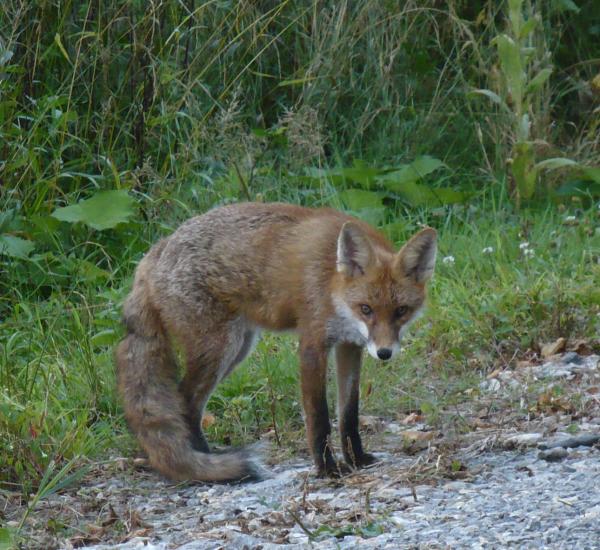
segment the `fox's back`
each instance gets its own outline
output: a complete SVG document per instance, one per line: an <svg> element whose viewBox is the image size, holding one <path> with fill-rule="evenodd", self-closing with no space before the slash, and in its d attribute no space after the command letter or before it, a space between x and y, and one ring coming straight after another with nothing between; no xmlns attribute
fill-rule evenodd
<svg viewBox="0 0 600 550"><path fill-rule="evenodd" d="M314 209L279 203L242 203L216 208L187 221L165 240L152 273L152 285L160 296L171 296L185 302L205 301L207 294L271 328L283 329L292 328L296 324L297 310L306 305L307 293L312 295L327 292L327 286L335 267L337 237L342 226L350 217L338 211L324 208ZM391 245L365 223L364 228L381 247L391 249Z"/></svg>

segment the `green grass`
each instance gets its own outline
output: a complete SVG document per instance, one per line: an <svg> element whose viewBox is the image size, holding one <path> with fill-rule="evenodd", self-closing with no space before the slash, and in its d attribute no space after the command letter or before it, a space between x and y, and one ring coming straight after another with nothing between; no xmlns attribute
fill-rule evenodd
<svg viewBox="0 0 600 550"><path fill-rule="evenodd" d="M424 222L437 226L440 232L440 255L426 314L418 321L404 343L405 350L394 363L379 364L367 358L362 383L364 412L392 417L420 409L432 417L460 397L460 392L473 383L476 376L498 365L511 364L533 344L558 337L593 337L600 328L599 258L600 250L596 208L576 212L577 226L564 221L569 212L559 213L552 207L518 215L503 205L499 210L491 199L466 207L454 207L443 212L423 211L407 219L406 236ZM26 495L36 488L51 463L64 463L76 457L73 466L104 455L109 448L135 448L126 430L116 396L112 352L121 332L118 319L121 301L127 290L137 251L130 256L126 250L123 257L113 259L125 267L112 272L108 288L105 280L85 281L75 279L69 287L54 287L48 297L40 299L37 286L27 294L18 269L9 269L15 289L22 288L0 329L0 384L2 488L22 491ZM304 448L294 338L267 335L247 362L217 389L208 407L217 420L209 430L212 441L230 444L249 443L275 427L280 445ZM527 241L534 254L527 257L519 245Z"/></svg>

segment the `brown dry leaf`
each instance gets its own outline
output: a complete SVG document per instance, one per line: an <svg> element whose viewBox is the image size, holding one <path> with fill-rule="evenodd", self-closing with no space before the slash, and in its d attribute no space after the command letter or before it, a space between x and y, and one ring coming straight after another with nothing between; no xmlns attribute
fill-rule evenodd
<svg viewBox="0 0 600 550"><path fill-rule="evenodd" d="M434 439L437 433L432 431L424 432L426 431L410 430L405 431L401 432L401 436L408 442L421 441L429 441Z"/></svg>
<svg viewBox="0 0 600 550"><path fill-rule="evenodd" d="M424 419L423 415L413 412L405 417L401 422L401 424L405 425L419 423L417 422L422 422Z"/></svg>
<svg viewBox="0 0 600 550"><path fill-rule="evenodd" d="M548 390L539 396L536 405L536 410L543 412L569 412L573 410L573 404L563 397L553 394L552 390Z"/></svg>
<svg viewBox="0 0 600 550"><path fill-rule="evenodd" d="M113 525L117 521L119 520L119 517L110 503L109 506L109 510L108 517L104 520L103 520L101 525L103 528L109 526Z"/></svg>
<svg viewBox="0 0 600 550"><path fill-rule="evenodd" d="M100 543L101 539L97 536L85 534L79 534L70 538L69 541L73 548L79 548L91 545L91 544Z"/></svg>
<svg viewBox="0 0 600 550"><path fill-rule="evenodd" d="M565 338L561 337L556 340L556 341L542 345L541 350L541 354L543 358L547 358L553 355L555 355L564 351L566 347L567 340Z"/></svg>
<svg viewBox="0 0 600 550"><path fill-rule="evenodd" d="M477 429L488 429L493 427L493 424L490 423L483 420L479 418L475 418L471 423L471 427Z"/></svg>
<svg viewBox="0 0 600 550"><path fill-rule="evenodd" d="M150 468L149 460L147 458L139 457L138 458L134 458L133 463L134 466L138 468Z"/></svg>
<svg viewBox="0 0 600 550"><path fill-rule="evenodd" d="M591 344L588 340L582 339L577 339L569 343L568 347L567 345L567 350L575 352L581 355L589 355L593 352Z"/></svg>
<svg viewBox="0 0 600 550"><path fill-rule="evenodd" d="M147 528L148 526L142 519L138 511L136 510L131 510L129 514L128 528L130 531L137 530L141 528Z"/></svg>
<svg viewBox="0 0 600 550"><path fill-rule="evenodd" d="M489 379L495 378L499 376L503 371L502 369L498 368L496 369L495 369L490 373L488 374L486 378Z"/></svg>
<svg viewBox="0 0 600 550"><path fill-rule="evenodd" d="M383 427L383 423L381 419L375 416L361 415L359 418L359 424L361 428L375 432L381 431Z"/></svg>
<svg viewBox="0 0 600 550"><path fill-rule="evenodd" d="M205 413L203 416L201 421L201 425L202 429L206 429L214 424L216 420L215 416L209 413Z"/></svg>

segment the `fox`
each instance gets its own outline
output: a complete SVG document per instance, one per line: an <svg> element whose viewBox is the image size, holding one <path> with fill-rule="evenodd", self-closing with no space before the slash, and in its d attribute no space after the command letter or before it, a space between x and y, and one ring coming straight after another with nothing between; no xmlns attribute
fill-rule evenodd
<svg viewBox="0 0 600 550"><path fill-rule="evenodd" d="M248 202L217 207L185 222L169 236L157 242L138 264L131 292L124 302L123 315L126 334L116 350L117 382L126 420L155 470L173 481L208 482L232 482L263 478L264 469L248 449L212 453L201 427L204 410L212 391L253 351L262 331L296 331L299 337L300 382L307 441L318 476L336 476L376 463L376 457L363 448L359 431L359 386L363 348L375 359L387 362L399 352L402 335L424 307L427 285L434 271L438 236L433 228L425 227L409 239L397 253L388 239L367 223L335 209L303 207L289 204ZM344 462L337 460L331 442L331 427L326 392L328 357L332 351L336 358L338 423ZM179 381L176 349L183 357L186 367Z"/></svg>

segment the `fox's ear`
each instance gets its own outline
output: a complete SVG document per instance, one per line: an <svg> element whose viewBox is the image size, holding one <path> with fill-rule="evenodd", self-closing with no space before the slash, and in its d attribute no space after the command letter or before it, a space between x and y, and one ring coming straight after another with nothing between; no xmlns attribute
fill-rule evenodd
<svg viewBox="0 0 600 550"><path fill-rule="evenodd" d="M410 239L397 254L394 263L394 271L401 276L410 277L419 283L426 283L431 277L434 270L437 248L437 232L432 228L425 228Z"/></svg>
<svg viewBox="0 0 600 550"><path fill-rule="evenodd" d="M352 222L347 222L343 225L338 237L337 246L337 270L351 276L362 275L373 259L373 250L370 242L358 225Z"/></svg>

